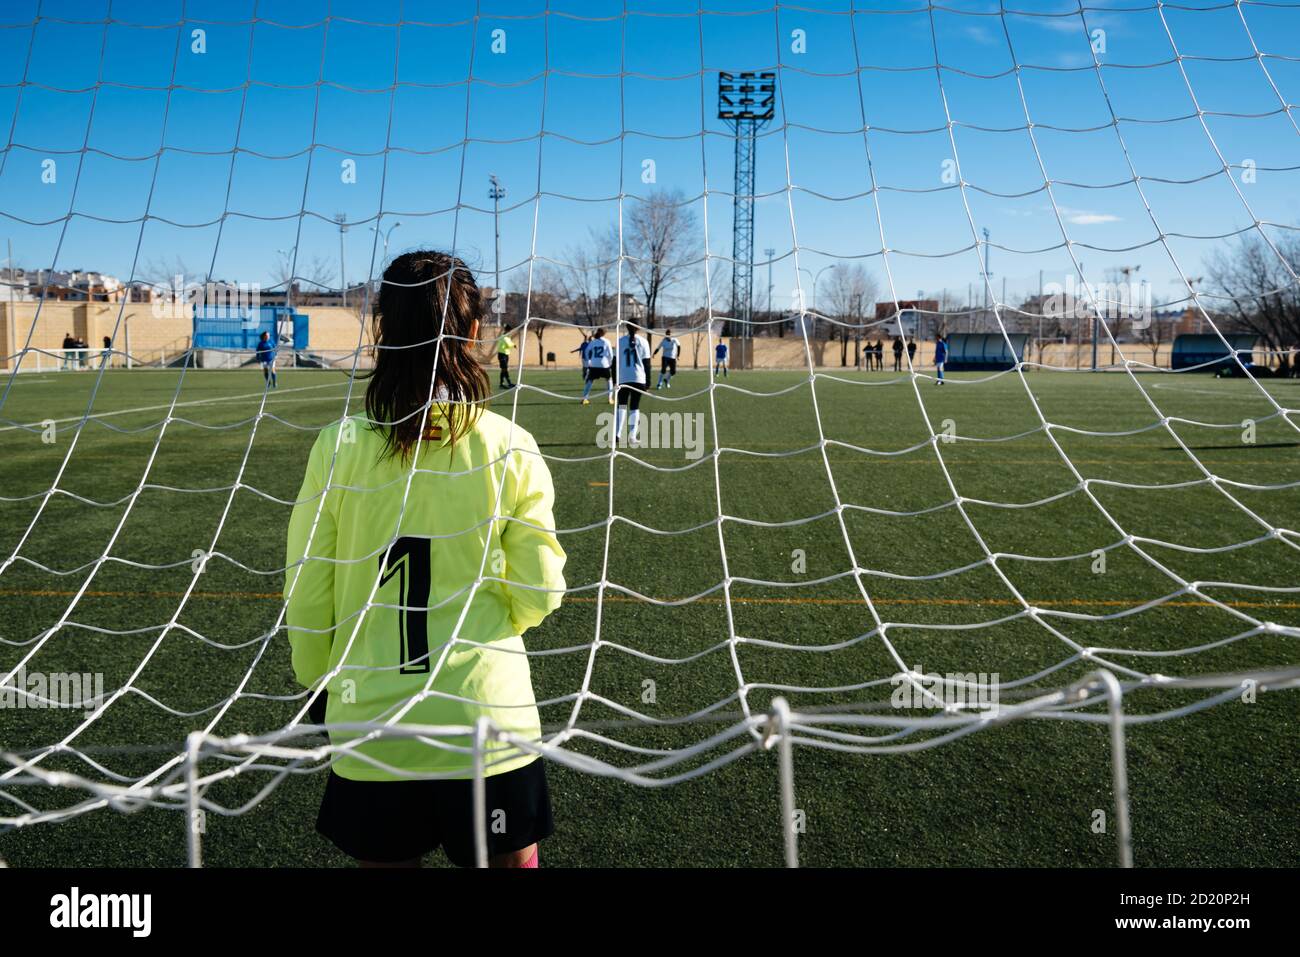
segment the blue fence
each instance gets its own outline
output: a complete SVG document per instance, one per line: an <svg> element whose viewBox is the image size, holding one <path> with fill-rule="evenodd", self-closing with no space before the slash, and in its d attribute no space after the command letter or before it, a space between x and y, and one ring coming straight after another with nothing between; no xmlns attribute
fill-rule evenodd
<svg viewBox="0 0 1300 957"><path fill-rule="evenodd" d="M196 307L194 315L193 348L232 351L255 349L262 333L266 331L282 350L287 343L279 343L280 336L289 334L293 352L306 351L309 340L309 321L307 315L296 312L291 307L263 305L256 307L221 306Z"/></svg>
<svg viewBox="0 0 1300 957"><path fill-rule="evenodd" d="M1200 367L1200 371L1217 372L1222 370L1239 371L1239 367L1231 358L1233 352L1237 353L1244 365L1251 366L1258 336L1251 334L1226 334L1227 346L1217 334L1185 334L1175 337L1171 354L1171 368L1175 370Z"/></svg>

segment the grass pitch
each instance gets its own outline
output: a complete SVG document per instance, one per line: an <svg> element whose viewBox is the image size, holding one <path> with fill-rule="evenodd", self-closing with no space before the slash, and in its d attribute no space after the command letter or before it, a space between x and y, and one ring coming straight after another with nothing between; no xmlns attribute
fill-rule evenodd
<svg viewBox="0 0 1300 957"><path fill-rule="evenodd" d="M857 565L898 653L927 672L997 672L1005 682L1060 664L1072 650L1037 624L1022 620L976 630L916 627L987 622L1017 611L1020 603L988 565L928 580L996 553L1078 558L1057 563L1000 559L1000 569L1038 607L1110 615L1176 591L1176 583L1124 545L1110 549L1100 575L1092 553L1124 538L1080 491L1029 509L1003 508L1073 490L1079 482L1043 432L1020 377L950 376L950 384L834 369L811 385L806 372L734 374L711 396L705 371L685 371L643 410L703 414L705 456L693 466L684 449L647 449L591 462L603 400L579 406L577 372L527 372L522 381L545 389L495 397L493 409L517 416L551 458L560 528L597 527L563 535L570 587L608 580L658 600L687 598L732 579L730 610L735 634L796 649L741 643L732 661L725 593L666 608L607 591L600 639L682 663L659 665L606 645L595 654L591 692L665 719L720 703L735 715L738 665L754 709L764 709L773 685L840 689L896 672L878 637L841 646L873 627L851 576L808 585ZM103 671L110 690L134 677L133 688L73 743L107 772L133 779L155 768L239 689L217 733L264 732L284 725L296 709L286 640L261 640L278 612L287 519L316 430L341 415L349 385L340 373L284 371L259 420L259 372L109 371L92 405L96 418L77 433L97 376L90 372L20 376L0 412L0 556L19 555L0 578L0 667L11 668L45 629L64 623L28 665L29 671ZM1093 810L1113 808L1106 727L1024 720L913 755L853 756L807 747L795 751L796 804L807 815L800 856L809 865L1112 865L1115 835L1093 832ZM1297 697L1283 692L1128 731L1135 858L1139 865L1286 865L1300 854ZM778 865L782 858L775 754L762 752L675 787L651 789L553 768L557 832L542 851L548 865ZM1128 376L1033 372L1028 384L1070 461L1083 477L1144 485L1194 482L1205 476L1165 428L1101 437L1069 430L1125 432L1159 420ZM1224 424L1221 429L1170 423L1198 461L1218 477L1260 485L1294 482L1300 472L1300 443L1251 381L1151 374L1138 379L1164 415ZM1300 487L1260 491L1200 484L1165 491L1091 486L1123 532L1201 549L1234 545L1276 527L1300 529ZM153 808L129 815L103 809L67 822L0 833L0 856L12 866L183 864L184 814ZM204 857L211 866L348 865L312 828L324 775L291 776L247 814L209 817ZM1242 620L1186 595L1103 623L1059 618L1056 626L1082 646L1160 651L1201 646L1246 630ZM1151 557L1188 580L1295 586L1300 558L1285 541L1207 554L1146 545ZM1142 671L1186 676L1296 664L1295 639L1263 634L1193 653L1158 658L1111 654L1113 662ZM18 753L62 739L84 716L56 711L0 710L0 749ZM589 643L596 631L595 591L578 592L526 640L536 651ZM532 659L539 701L580 689L589 649ZM1217 587L1208 591L1258 619L1300 626L1297 595ZM611 734L640 747L684 747L720 726L622 727ZM795 706L887 701L885 689L785 693ZM252 772L207 792L226 807L253 800L269 777ZM85 796L72 790L7 787L4 793L38 808L68 807ZM1195 700L1186 693L1143 691L1126 701L1128 710L1153 712ZM208 549L219 526L218 551L183 607L195 553ZM54 755L42 765L102 778L105 773L76 755ZM1286 408L1299 406L1297 382L1263 383ZM1049 674L1039 686L1057 687L1091 669L1080 662ZM699 529L665 537L617 520L605 530L611 494L616 515L661 530ZM618 713L588 700L583 721L609 721ZM563 723L572 703L543 709L543 723ZM930 445L926 420L957 440ZM617 764L629 758L589 744L579 747ZM155 650L161 625L173 620L196 633L173 629ZM951 502L954 486L978 537ZM655 681L655 703L642 702L646 680Z"/></svg>

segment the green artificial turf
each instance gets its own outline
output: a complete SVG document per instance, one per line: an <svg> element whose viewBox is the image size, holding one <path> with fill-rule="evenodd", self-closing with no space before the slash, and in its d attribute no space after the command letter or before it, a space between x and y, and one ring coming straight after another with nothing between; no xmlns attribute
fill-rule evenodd
<svg viewBox="0 0 1300 957"><path fill-rule="evenodd" d="M1026 619L984 628L935 630L907 626L983 623L1018 611L1019 599L990 566L924 580L995 554L1082 557L1060 563L999 559L1000 572L1035 606L1106 616L1178 591L1175 581L1121 541L1126 533L1197 548L1234 545L1276 528L1300 529L1300 487L1260 490L1205 483L1167 490L1092 485L1100 509L1080 491L1029 509L1003 508L1076 489L1079 476L1149 486L1203 479L1193 457L1218 478L1280 486L1300 479L1300 438L1249 381L1186 376L1089 375L1034 372L1026 380L1062 451L1051 444L1019 376L952 375L946 387L890 375L831 370L813 386L805 372L736 372L709 397L706 372L685 371L643 410L703 414L705 456L691 460L681 448L642 449L612 462L595 443L603 400L579 406L577 372L526 372L527 388L492 403L532 432L551 462L560 528L597 527L563 535L570 587L608 581L657 600L682 599L733 582L685 605L659 606L606 590L590 693L664 720L721 704L716 722L638 728L595 699L584 702L580 720L638 748L686 748L736 720L739 669L752 710L762 713L778 687L834 688L887 678L898 670L879 635L853 642L875 624L852 576L807 585L855 566L900 658L926 672L997 673L1007 683L1071 658L1068 642ZM17 555L0 576L0 665L7 671L51 625L65 623L28 663L29 671L102 671L111 690L134 676L133 689L71 742L79 753L50 755L39 766L96 778L140 778L169 758L244 683L216 733L265 732L283 726L297 709L284 636L261 640L278 615L287 518L315 431L341 415L348 382L340 373L283 370L258 422L262 378L256 372L109 371L93 401L94 421L76 431L97 377L91 372L20 376L0 408L0 556ZM1031 719L992 728L929 751L866 756L801 746L795 752L796 806L805 813L800 858L808 865L1112 865L1115 834L1094 832L1094 810L1113 808L1107 726ZM1138 865L1294 865L1300 848L1297 695L1279 692L1127 731L1134 846ZM547 865L778 865L782 858L776 754L758 751L689 782L654 789L552 766L557 832L542 851ZM0 856L12 866L183 864L185 815L174 810L101 811L0 833ZM209 814L203 852L209 865L349 865L313 828L323 775L290 775L245 814ZM1048 619L1080 646L1152 651L1193 648L1247 630L1243 619L1187 595L1108 621ZM538 700L571 695L582 687L597 626L596 590L582 590L526 638L531 650L577 648L532 659ZM1300 571L1295 537L1209 554L1143 544L1149 557L1187 580L1295 587ZM1201 675L1294 665L1300 658L1295 637L1256 635L1191 654L1157 658L1109 653L1111 663L1146 673ZM84 719L81 713L0 709L0 749L16 753L60 741ZM1300 594L1208 587L1205 591L1259 620L1300 626ZM87 797L74 788L0 787L0 816L73 806ZM795 708L888 702L890 687L783 692ZM256 770L212 787L205 797L230 809L256 799L272 777ZM1143 690L1127 697L1127 710L1150 713L1197 701L1204 693ZM195 556L221 527L213 559L182 606ZM1113 436L1157 422L1163 415L1225 424L1225 429L1170 423L1190 454L1164 428ZM1077 661L1040 679L1038 690L1065 685L1096 666ZM574 742L573 748L623 767L634 757L593 742ZM1299 407L1297 382L1264 383L1283 406ZM574 706L570 698L543 710L543 723L563 724ZM926 420L956 441L930 444ZM1115 544L1098 574L1093 551ZM677 663L649 662L611 644Z"/></svg>

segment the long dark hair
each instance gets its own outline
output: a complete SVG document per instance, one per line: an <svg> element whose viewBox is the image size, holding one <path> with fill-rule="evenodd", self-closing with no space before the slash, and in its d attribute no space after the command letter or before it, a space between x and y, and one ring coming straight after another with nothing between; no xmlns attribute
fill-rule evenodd
<svg viewBox="0 0 1300 957"><path fill-rule="evenodd" d="M484 311L479 289L468 267L458 258L440 251L407 252L394 259L385 271L374 314L375 365L366 391L366 414L387 439L385 455L408 459L420 438L421 424L431 427L434 408L426 416L422 410L430 401L443 412L451 446L473 426L491 390L487 378L473 354L474 343L470 339ZM436 376L431 394L430 379Z"/></svg>

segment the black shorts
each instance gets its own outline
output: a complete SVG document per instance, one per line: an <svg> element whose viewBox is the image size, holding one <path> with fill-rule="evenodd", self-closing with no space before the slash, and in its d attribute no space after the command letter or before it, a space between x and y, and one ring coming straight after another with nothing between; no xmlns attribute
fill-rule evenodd
<svg viewBox="0 0 1300 957"><path fill-rule="evenodd" d="M638 382L623 382L618 384L617 395L617 402L621 405L627 405L633 411L639 409L641 398L648 390L647 384Z"/></svg>
<svg viewBox="0 0 1300 957"><path fill-rule="evenodd" d="M509 355L505 353L498 353L497 356L500 367L502 371L507 371L509 363Z"/></svg>
<svg viewBox="0 0 1300 957"><path fill-rule="evenodd" d="M590 367L588 370L588 379L592 381L600 379L612 379L612 369L608 367Z"/></svg>
<svg viewBox="0 0 1300 957"><path fill-rule="evenodd" d="M676 374L677 368L677 361L675 357L661 357L661 372Z"/></svg>
<svg viewBox="0 0 1300 957"><path fill-rule="evenodd" d="M441 846L452 863L460 867L473 867L475 857L472 780L448 780L357 781L340 777L331 770L318 816L316 830L351 857L363 861L392 863L418 859ZM488 857L520 850L549 837L554 831L544 760L539 758L518 769L486 777L487 847Z"/></svg>

